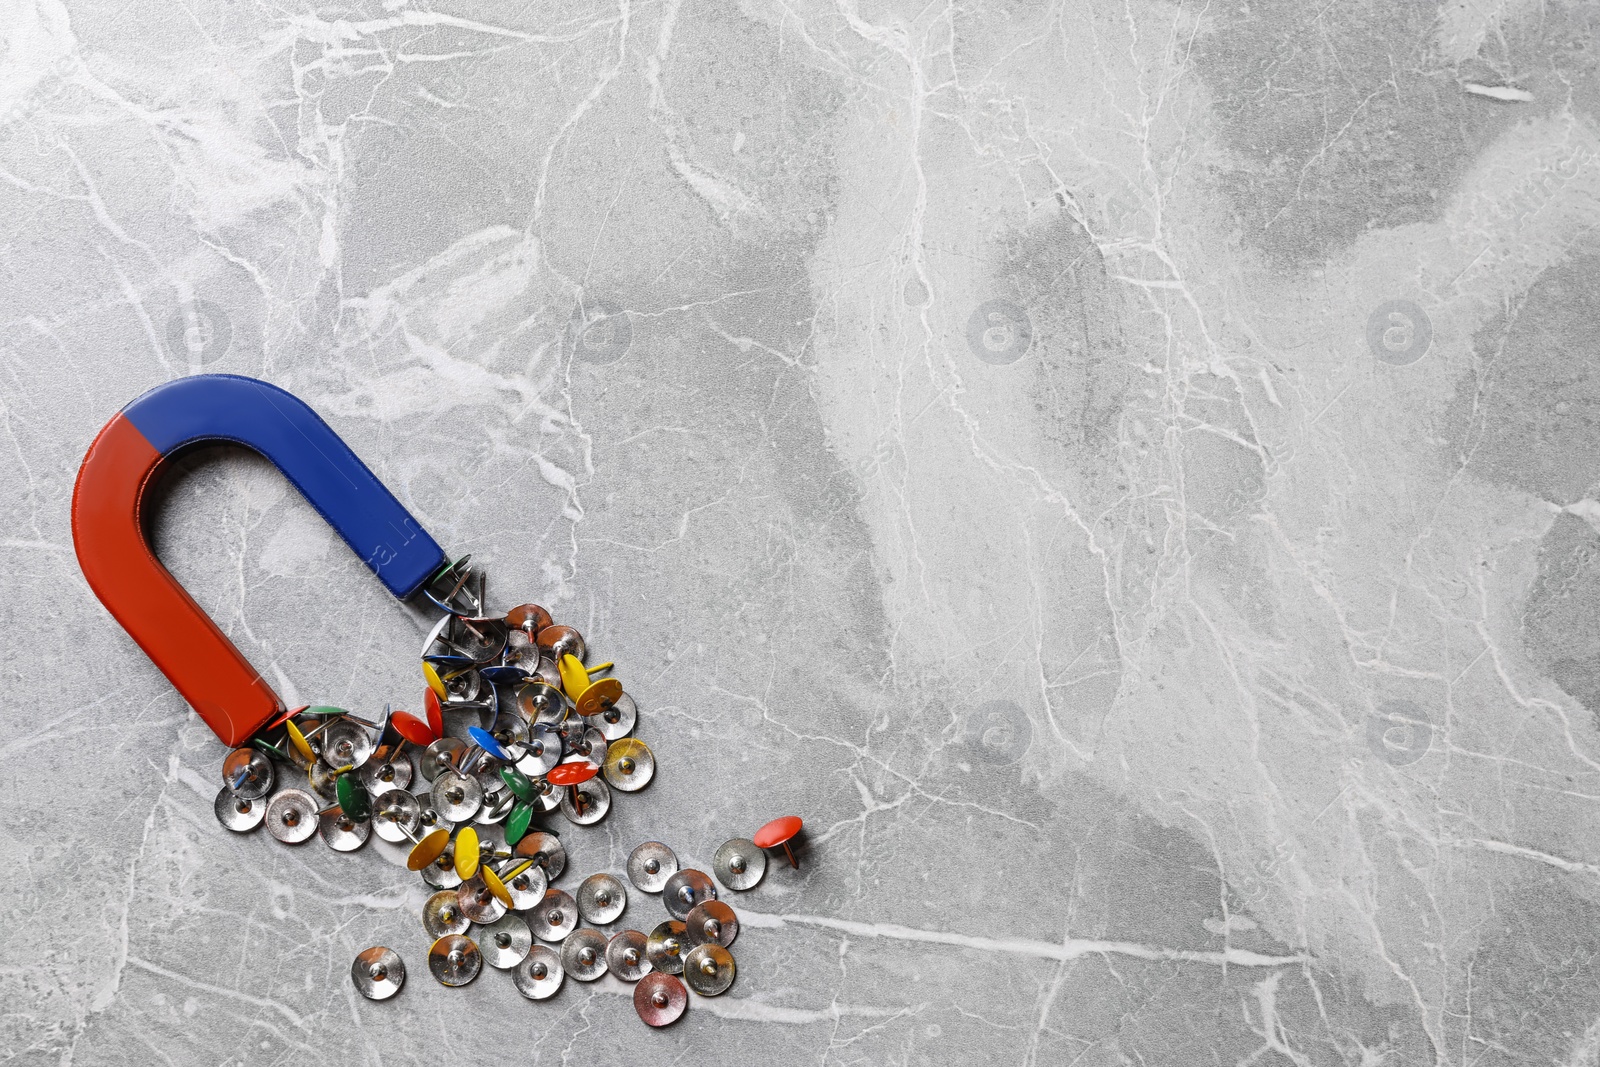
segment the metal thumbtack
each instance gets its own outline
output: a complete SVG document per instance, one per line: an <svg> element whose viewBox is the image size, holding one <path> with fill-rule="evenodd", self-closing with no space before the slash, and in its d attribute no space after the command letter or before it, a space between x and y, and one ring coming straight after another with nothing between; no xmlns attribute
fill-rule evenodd
<svg viewBox="0 0 1600 1067"><path fill-rule="evenodd" d="M347 715L343 719L334 720L327 728L322 739L323 753L328 762L335 765L351 765L359 768L370 758L376 747L376 739L370 731L376 728L376 724L368 724Z"/></svg>
<svg viewBox="0 0 1600 1067"><path fill-rule="evenodd" d="M565 868L567 860L565 849L560 840L555 834L542 831L535 831L524 836L516 845L513 853L518 857L532 859L535 865L544 871L548 879L553 881L561 875Z"/></svg>
<svg viewBox="0 0 1600 1067"><path fill-rule="evenodd" d="M717 891L710 877L697 869L683 869L672 875L668 880L662 894L663 905L675 919L684 920L695 906L709 900L717 900Z"/></svg>
<svg viewBox="0 0 1600 1067"><path fill-rule="evenodd" d="M533 939L527 923L521 916L508 913L492 923L484 925L479 933L479 942L485 961L492 967L503 970L514 968L527 957L532 947Z"/></svg>
<svg viewBox="0 0 1600 1067"><path fill-rule="evenodd" d="M422 919L425 931L435 940L449 934L465 934L472 923L459 906L456 892L445 890L434 894L425 902Z"/></svg>
<svg viewBox="0 0 1600 1067"><path fill-rule="evenodd" d="M421 827L420 819L421 805L415 796L403 789L393 789L378 795L374 802L372 821L380 839L397 845L407 839L407 830L416 831Z"/></svg>
<svg viewBox="0 0 1600 1067"><path fill-rule="evenodd" d="M679 863L673 851L662 842L646 841L637 846L632 852L627 862L627 872L632 883L643 892L658 893L664 889L670 877L678 871Z"/></svg>
<svg viewBox="0 0 1600 1067"><path fill-rule="evenodd" d="M312 794L296 789L285 789L276 794L271 800L267 808L266 822L269 833L281 843L294 844L303 842L318 832L317 812L321 806Z"/></svg>
<svg viewBox="0 0 1600 1067"><path fill-rule="evenodd" d="M436 781L440 774L457 769L466 753L467 746L461 739L453 737L441 737L429 744L424 751L421 766L422 773L425 779L430 782Z"/></svg>
<svg viewBox="0 0 1600 1067"><path fill-rule="evenodd" d="M369 839L373 828L369 819L353 819L340 805L319 811L319 833L326 844L335 851L348 852L358 849Z"/></svg>
<svg viewBox="0 0 1600 1067"><path fill-rule="evenodd" d="M586 878L579 886L576 898L579 910L584 919L596 925L607 925L616 920L624 911L627 901L626 891L620 880L608 873L597 873Z"/></svg>
<svg viewBox="0 0 1600 1067"><path fill-rule="evenodd" d="M739 891L748 890L760 882L766 870L767 858L764 851L760 849L750 839L736 838L723 843L716 852L713 859L713 871L720 883L728 889Z"/></svg>
<svg viewBox="0 0 1600 1067"><path fill-rule="evenodd" d="M261 799L269 793L275 784L276 776L274 767L270 759L260 751L249 748L236 748L229 753L224 762L222 774L225 787L236 796L248 800Z"/></svg>
<svg viewBox="0 0 1600 1067"><path fill-rule="evenodd" d="M677 920L669 920L656 926L647 939L646 951L648 962L655 971L668 974L680 974L683 968L683 959L688 947L685 942L685 924Z"/></svg>
<svg viewBox="0 0 1600 1067"><path fill-rule="evenodd" d="M443 817L457 823L471 819L478 811L482 804L483 796L482 788L476 778L453 769L440 772L433 780L432 805Z"/></svg>
<svg viewBox="0 0 1600 1067"><path fill-rule="evenodd" d="M538 604L528 603L513 608L504 617L507 626L529 635L536 635L544 628L553 625L553 620L548 611Z"/></svg>
<svg viewBox="0 0 1600 1067"><path fill-rule="evenodd" d="M510 872L502 876L504 886L511 898L510 909L516 911L524 911L535 907L543 898L548 888L548 880L545 871L530 861L525 860L510 868Z"/></svg>
<svg viewBox="0 0 1600 1067"><path fill-rule="evenodd" d="M610 707L605 709L593 720L608 742L616 741L628 735L635 726L637 719L637 705L630 695L623 693Z"/></svg>
<svg viewBox="0 0 1600 1067"><path fill-rule="evenodd" d="M403 739L395 747L379 749L369 761L360 768L360 775L370 794L377 796L393 790L404 790L410 785L413 775L413 769L409 758L401 755L406 743Z"/></svg>
<svg viewBox="0 0 1600 1067"><path fill-rule="evenodd" d="M543 945L534 945L527 956L513 971L515 985L521 994L531 1000L543 1000L553 996L559 989L565 975L557 952Z"/></svg>
<svg viewBox="0 0 1600 1067"><path fill-rule="evenodd" d="M637 981L650 971L650 964L647 957L648 938L642 932L630 929L618 932L606 943L605 954L609 972L626 982Z"/></svg>
<svg viewBox="0 0 1600 1067"><path fill-rule="evenodd" d="M580 661L585 658L586 648L581 634L575 628L559 625L551 625L540 630L536 639L540 649L548 650L550 658L559 663L562 655L573 655Z"/></svg>
<svg viewBox="0 0 1600 1067"><path fill-rule="evenodd" d="M541 777L560 762L563 754L561 738L553 723L536 723L529 729L522 754L516 762L516 769L526 777L533 778Z"/></svg>
<svg viewBox="0 0 1600 1067"><path fill-rule="evenodd" d="M246 832L254 829L261 824L268 810L268 802L261 799L249 799L240 797L225 787L218 792L214 807L215 813L219 823L229 830L237 832Z"/></svg>
<svg viewBox="0 0 1600 1067"><path fill-rule="evenodd" d="M715 899L698 905L689 912L685 922L685 936L689 945L696 946L709 943L725 947L731 946L739 933L739 924L735 913L729 905Z"/></svg>
<svg viewBox="0 0 1600 1067"><path fill-rule="evenodd" d="M645 743L635 738L623 738L610 745L605 758L604 773L606 781L612 786L624 792L635 792L644 788L652 780L655 767L653 753Z"/></svg>
<svg viewBox="0 0 1600 1067"><path fill-rule="evenodd" d="M760 848L765 849L782 846L793 869L799 867L788 843L801 831L803 824L799 816L785 816L773 820L762 827L752 836L752 842Z"/></svg>
<svg viewBox="0 0 1600 1067"><path fill-rule="evenodd" d="M604 975L607 969L606 936L595 930L584 928L575 931L564 940L561 949L561 960L564 971L576 980L587 982L594 981Z"/></svg>
<svg viewBox="0 0 1600 1067"><path fill-rule="evenodd" d="M352 965L351 972L352 981L362 996L372 1000L385 1000L395 995L404 983L405 967L401 957L392 949L381 945L366 949L357 955Z"/></svg>
<svg viewBox="0 0 1600 1067"><path fill-rule="evenodd" d="M706 943L693 948L685 958L683 977L688 986L698 994L705 996L719 995L731 985L735 976L735 965L732 955L720 945Z"/></svg>
<svg viewBox="0 0 1600 1067"><path fill-rule="evenodd" d="M481 925L494 923L507 913L508 907L488 886L480 874L464 881L456 890L458 905L464 914L472 921Z"/></svg>
<svg viewBox="0 0 1600 1067"><path fill-rule="evenodd" d="M578 911L576 903L570 894L558 889L548 889L542 899L530 912L532 932L541 940L549 942L560 942L577 928Z"/></svg>
<svg viewBox="0 0 1600 1067"><path fill-rule="evenodd" d="M681 980L669 974L653 973L644 976L634 988L634 1007L642 1021L653 1027L664 1027L674 1022L682 1016L687 1005L687 991Z"/></svg>
<svg viewBox="0 0 1600 1067"><path fill-rule="evenodd" d="M436 940L429 950L429 968L435 978L443 985L451 987L463 986L471 982L481 971L483 959L477 944L465 935L449 934Z"/></svg>

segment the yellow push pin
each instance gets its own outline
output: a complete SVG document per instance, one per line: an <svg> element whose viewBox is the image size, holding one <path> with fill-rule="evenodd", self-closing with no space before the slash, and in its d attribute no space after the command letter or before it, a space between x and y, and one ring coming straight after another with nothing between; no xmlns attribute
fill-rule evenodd
<svg viewBox="0 0 1600 1067"><path fill-rule="evenodd" d="M440 857L449 845L450 839L449 831L442 828L436 829L419 839L402 825L402 830L416 842L407 857L407 868L413 872L422 871Z"/></svg>
<svg viewBox="0 0 1600 1067"><path fill-rule="evenodd" d="M305 735L292 720L286 720L285 724L289 741L297 753L308 763L316 763L317 756Z"/></svg>
<svg viewBox="0 0 1600 1067"><path fill-rule="evenodd" d="M582 716L591 716L601 714L613 707L625 695L621 683L616 678L605 678L590 685L576 701L576 709Z"/></svg>
<svg viewBox="0 0 1600 1067"><path fill-rule="evenodd" d="M455 852L455 868L458 875L465 881L470 880L478 871L480 866L481 848L476 830L470 825L457 830Z"/></svg>
<svg viewBox="0 0 1600 1067"><path fill-rule="evenodd" d="M479 872L485 885L496 900L509 909L512 904L512 897L503 882L489 866L483 866Z"/></svg>
<svg viewBox="0 0 1600 1067"><path fill-rule="evenodd" d="M422 668L427 685L441 701L447 699L448 692L444 682L433 665L426 661L422 661Z"/></svg>

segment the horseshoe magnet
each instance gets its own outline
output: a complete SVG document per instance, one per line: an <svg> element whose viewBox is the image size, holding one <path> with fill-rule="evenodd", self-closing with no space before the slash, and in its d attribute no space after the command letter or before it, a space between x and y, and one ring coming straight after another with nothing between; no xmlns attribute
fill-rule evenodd
<svg viewBox="0 0 1600 1067"><path fill-rule="evenodd" d="M447 562L442 549L326 423L304 402L274 385L242 376L207 374L172 380L143 394L110 419L88 450L75 483L72 507L73 538L82 571L98 598L225 744L238 747L284 708L281 699L152 553L145 528L145 499L169 459L195 445L226 443L246 446L273 462L398 599L409 597Z"/></svg>

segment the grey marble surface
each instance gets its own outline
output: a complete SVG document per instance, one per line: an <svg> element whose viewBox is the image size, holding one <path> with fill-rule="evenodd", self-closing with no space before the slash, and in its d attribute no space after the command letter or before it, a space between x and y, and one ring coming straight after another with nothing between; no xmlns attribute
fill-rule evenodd
<svg viewBox="0 0 1600 1067"><path fill-rule="evenodd" d="M1597 6L1556 0L989 4L304 2L88 3L0 0L0 411L5 691L0 840L11 874L0 902L0 1061L37 1064L723 1063L727 1064L1454 1065L1600 1064L1600 478ZM495 602L543 601L621 666L661 772L596 829L568 834L575 873L612 869L650 836L704 865L719 842L793 810L811 827L805 863L742 895L737 984L665 1032L646 1031L614 978L526 1003L503 973L448 991L427 976L420 886L385 848L347 855L224 833L211 815L223 748L88 592L73 554L68 507L78 461L103 421L146 387L200 370L266 377L314 405L444 545L488 565ZM154 533L162 558L289 702L416 706L423 610L396 604L272 468L241 453L196 454L164 485ZM412 975L395 1002L364 1002L346 976L355 952L377 942L399 949ZM661 906L636 894L623 923L650 928Z"/></svg>

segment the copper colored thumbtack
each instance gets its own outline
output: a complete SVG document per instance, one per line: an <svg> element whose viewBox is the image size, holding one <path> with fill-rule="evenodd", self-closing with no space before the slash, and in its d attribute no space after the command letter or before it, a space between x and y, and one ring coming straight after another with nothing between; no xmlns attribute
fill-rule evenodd
<svg viewBox="0 0 1600 1067"><path fill-rule="evenodd" d="M782 846L793 869L799 867L788 843L801 831L803 824L799 816L784 816L767 823L756 832L751 839L757 847L764 849Z"/></svg>
<svg viewBox="0 0 1600 1067"><path fill-rule="evenodd" d="M687 991L682 981L669 974L656 972L645 975L635 987L633 999L636 1011L644 1022L653 1027L662 1027L672 1023L682 1016L687 1004Z"/></svg>

